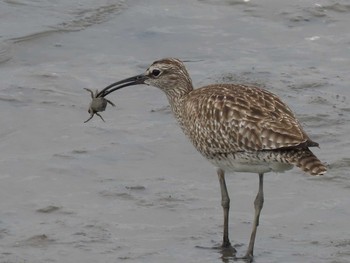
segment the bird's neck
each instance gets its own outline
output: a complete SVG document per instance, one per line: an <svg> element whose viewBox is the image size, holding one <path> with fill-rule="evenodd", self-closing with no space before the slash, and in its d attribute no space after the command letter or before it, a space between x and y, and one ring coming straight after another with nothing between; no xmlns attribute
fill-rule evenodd
<svg viewBox="0 0 350 263"><path fill-rule="evenodd" d="M183 124L184 105L184 101L185 103L187 97L193 89L193 88L192 84L180 87L179 86L175 88L173 93L171 89L170 92L166 92L166 95L168 99L171 109L175 117L182 128Z"/></svg>

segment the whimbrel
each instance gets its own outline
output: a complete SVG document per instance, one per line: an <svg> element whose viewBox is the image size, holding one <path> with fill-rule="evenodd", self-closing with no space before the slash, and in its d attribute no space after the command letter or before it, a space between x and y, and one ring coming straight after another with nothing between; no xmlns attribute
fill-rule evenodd
<svg viewBox="0 0 350 263"><path fill-rule="evenodd" d="M210 85L193 90L192 81L184 65L180 60L173 58L166 58L154 62L144 73L112 84L99 92L98 97L104 97L114 91L127 86L142 84L154 86L164 91L170 104L171 109L183 131L198 151L216 167L220 185L224 215L223 248L232 248L230 243L228 225L230 201L225 181L225 172L247 172L259 174L259 186L257 195L254 202L255 212L252 231L247 251L243 258L250 262L253 258L254 243L261 210L264 202L263 185L263 175L268 172L282 172L291 168L295 165L305 172L311 175L321 175L326 172L326 168L314 154L308 148L319 145L309 138L292 112L277 96L266 90L249 85L219 84Z"/></svg>

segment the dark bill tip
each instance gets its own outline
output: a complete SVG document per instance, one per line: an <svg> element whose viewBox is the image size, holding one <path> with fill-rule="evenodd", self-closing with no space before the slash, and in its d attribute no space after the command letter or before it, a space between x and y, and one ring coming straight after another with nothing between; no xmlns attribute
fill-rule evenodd
<svg viewBox="0 0 350 263"><path fill-rule="evenodd" d="M124 87L135 85L144 84L144 82L147 78L147 76L143 74L141 74L116 82L111 84L106 87L98 93L97 97L104 97L113 92Z"/></svg>

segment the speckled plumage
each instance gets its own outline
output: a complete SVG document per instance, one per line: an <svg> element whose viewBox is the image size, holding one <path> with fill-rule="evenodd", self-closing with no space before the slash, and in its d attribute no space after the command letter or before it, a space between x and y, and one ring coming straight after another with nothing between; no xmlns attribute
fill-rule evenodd
<svg viewBox="0 0 350 263"><path fill-rule="evenodd" d="M256 232L264 200L263 187L263 174L272 171L280 172L290 169L295 165L311 175L320 175L326 173L326 168L308 148L319 145L309 138L292 112L277 96L266 90L246 85L222 84L210 85L194 90L191 79L184 65L179 59L167 58L155 62L142 74L113 83L101 91L98 95L103 97L118 89L132 85L145 84L157 87L165 92L173 112L182 129L199 152L218 168L217 174L219 179L222 199L221 203L224 211L224 227L222 248L227 249L235 256L235 249L231 246L228 235L228 224L230 201L225 181L225 171L250 172L259 174L259 189L254 203L255 211L253 227L247 252L243 258L248 262L252 262Z"/></svg>
<svg viewBox="0 0 350 263"><path fill-rule="evenodd" d="M216 166L225 170L234 171L264 173L271 171L282 171L291 168L291 165L296 165L306 172L313 175L318 175L326 173L326 168L308 148L319 145L312 141L304 131L292 112L278 97L269 91L248 85L220 84L206 86L198 89L193 89L191 80L182 62L176 59L169 58L154 62L146 72L151 78L146 83L160 88L166 93L173 112L181 127L198 151ZM160 75L152 78L151 72L155 69L160 70Z"/></svg>

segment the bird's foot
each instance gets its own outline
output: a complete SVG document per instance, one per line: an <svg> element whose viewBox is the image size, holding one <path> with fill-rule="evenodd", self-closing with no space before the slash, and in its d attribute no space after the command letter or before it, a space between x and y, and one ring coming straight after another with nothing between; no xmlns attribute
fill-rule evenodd
<svg viewBox="0 0 350 263"><path fill-rule="evenodd" d="M220 248L221 258L223 262L227 262L231 261L231 260L236 258L236 255L237 251L229 242L228 244L222 245Z"/></svg>

